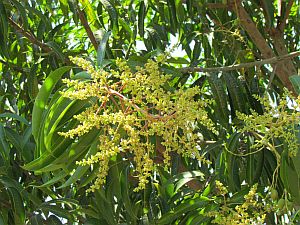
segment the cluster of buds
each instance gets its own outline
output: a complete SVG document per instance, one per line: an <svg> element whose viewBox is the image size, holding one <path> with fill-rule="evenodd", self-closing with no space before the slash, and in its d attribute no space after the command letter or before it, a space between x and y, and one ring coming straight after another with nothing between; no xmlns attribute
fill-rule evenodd
<svg viewBox="0 0 300 225"><path fill-rule="evenodd" d="M139 181L135 191L143 190L149 181L156 165L159 154L157 150L158 140L163 149L160 153L165 167L168 168L170 164L171 153L176 153L185 157L194 158L204 163L209 163L200 152L198 141L201 136L199 129L199 124L215 132L214 125L207 115L206 108L211 101L201 98L196 99L195 95L202 96L199 87L188 88L180 87L176 89L171 87L169 83L171 76L164 74L159 67L159 61L149 60L144 66L131 69L125 61L118 59L116 63L118 69L108 71L97 69L88 61L81 58L72 58L70 60L89 73L92 78L88 81L64 79L69 89L61 93L65 97L72 99L87 99L94 98L99 99L83 112L75 117L81 124L75 128L60 134L66 137L73 138L87 133L93 129L101 129L99 140L98 151L95 155L77 162L80 165L87 165L100 164L98 176L89 190L93 191L105 183L105 179L109 169L109 159L119 154L125 159L131 160L133 167L133 175L137 177Z"/></svg>

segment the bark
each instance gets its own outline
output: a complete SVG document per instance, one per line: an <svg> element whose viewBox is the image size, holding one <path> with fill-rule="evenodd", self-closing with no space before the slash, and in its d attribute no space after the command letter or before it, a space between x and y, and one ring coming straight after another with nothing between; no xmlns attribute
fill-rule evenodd
<svg viewBox="0 0 300 225"><path fill-rule="evenodd" d="M251 18L243 6L241 0L235 0L235 5L233 8L239 19L242 26L248 34L254 43L261 53L261 57L265 59L270 58L276 56L275 52L273 50L270 46L267 41L260 32ZM293 87L289 79L289 76L296 75L297 73L295 68L291 59L287 59L277 64L276 65L276 70L275 72L285 87L287 87L290 91L294 91ZM272 44L277 52L278 56L280 56L288 54L288 51L285 45L283 35L283 31L279 30L283 28L280 26L276 29L272 29L270 34L273 40ZM286 14L284 16L284 20L288 20ZM281 24L285 24L286 21L281 21Z"/></svg>

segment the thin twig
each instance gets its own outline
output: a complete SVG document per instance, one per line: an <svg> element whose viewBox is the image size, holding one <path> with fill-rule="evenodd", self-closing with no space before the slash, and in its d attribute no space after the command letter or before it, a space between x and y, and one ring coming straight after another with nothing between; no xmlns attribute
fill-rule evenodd
<svg viewBox="0 0 300 225"><path fill-rule="evenodd" d="M183 73L202 72L220 72L231 71L240 69L245 68L249 68L257 66L261 66L267 64L273 64L278 62L281 61L299 56L300 55L300 51L295 51L297 52L293 52L286 55L278 56L267 59L263 59L263 60L246 63L243 63L229 66L219 67L204 68L202 67L189 67L179 68L178 70Z"/></svg>
<svg viewBox="0 0 300 225"><path fill-rule="evenodd" d="M49 52L53 50L48 46L37 39L33 34L28 31L25 30L18 24L13 20L10 18L8 18L9 23L19 32L25 37L32 43L42 48L45 52Z"/></svg>
<svg viewBox="0 0 300 225"><path fill-rule="evenodd" d="M270 88L272 83L275 76L275 72L277 67L277 64L273 65L273 70L270 76L268 85L265 92L266 94Z"/></svg>
<svg viewBox="0 0 300 225"><path fill-rule="evenodd" d="M152 114L141 108L137 105L130 99L129 99L120 93L110 88L107 88L107 90L110 95L114 95L119 97L121 99L129 103L131 106L144 115L150 120L157 120L166 121L170 119L171 118L176 116L176 114L175 112L165 116L155 115Z"/></svg>
<svg viewBox="0 0 300 225"><path fill-rule="evenodd" d="M38 46L44 51L48 53L54 50L50 47L46 44L38 40L33 34L28 31L25 30L18 24L13 20L10 18L8 18L9 23L19 32L25 37L33 44L37 45ZM71 63L67 56L66 58L65 56L64 61L66 64L70 64Z"/></svg>
<svg viewBox="0 0 300 225"><path fill-rule="evenodd" d="M98 47L98 44L94 35L88 23L88 21L87 21L84 13L83 10L78 9L77 11L78 11L79 18L82 24L86 31L88 36L96 51L97 51Z"/></svg>

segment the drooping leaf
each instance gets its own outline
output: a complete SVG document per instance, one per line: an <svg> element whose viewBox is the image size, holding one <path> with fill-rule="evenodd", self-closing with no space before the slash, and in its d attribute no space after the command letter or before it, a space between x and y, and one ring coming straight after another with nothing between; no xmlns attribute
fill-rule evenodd
<svg viewBox="0 0 300 225"><path fill-rule="evenodd" d="M40 131L40 129L44 108L45 110L48 100L48 99L55 85L60 79L64 73L65 73L71 69L72 68L68 66L66 67L62 67L56 70L49 74L49 75L44 82L37 96L34 104L33 113L32 118L33 116L32 123L32 133L36 140L38 140L38 135Z"/></svg>
<svg viewBox="0 0 300 225"><path fill-rule="evenodd" d="M0 155L2 156L3 160L5 160L7 164L8 163L10 151L9 145L6 139L6 136L4 127L0 122L0 146L1 150L0 151Z"/></svg>
<svg viewBox="0 0 300 225"><path fill-rule="evenodd" d="M108 0L100 0L104 7L107 11L109 15L112 28L112 31L113 35L117 35L118 33L118 13L114 5Z"/></svg>
<svg viewBox="0 0 300 225"><path fill-rule="evenodd" d="M296 94L300 94L300 76L298 75L292 75L294 76L290 76L289 78L294 88L294 90L298 93Z"/></svg>
<svg viewBox="0 0 300 225"><path fill-rule="evenodd" d="M210 74L210 76L208 78L209 84L210 84L213 96L211 96L215 99L216 103L216 112L218 115L218 119L222 125L227 126L228 126L229 113L228 106L227 95L224 88L224 84L220 78L219 79L218 74Z"/></svg>
<svg viewBox="0 0 300 225"><path fill-rule="evenodd" d="M106 32L101 36L103 37L99 37L99 44L97 52L97 66L100 68L104 67L103 66L103 60L105 56L105 53L107 42L111 33L111 31L107 32Z"/></svg>
<svg viewBox="0 0 300 225"><path fill-rule="evenodd" d="M209 198L200 196L196 198L181 202L179 205L170 212L167 213L163 216L157 222L157 224L162 225L167 224L171 224L179 217L183 215L183 214L193 210L200 209L208 204L209 204L210 200Z"/></svg>
<svg viewBox="0 0 300 225"><path fill-rule="evenodd" d="M144 31L145 29L144 22L146 14L146 6L144 1L141 1L139 6L138 19L138 23L139 33L141 37L144 37Z"/></svg>

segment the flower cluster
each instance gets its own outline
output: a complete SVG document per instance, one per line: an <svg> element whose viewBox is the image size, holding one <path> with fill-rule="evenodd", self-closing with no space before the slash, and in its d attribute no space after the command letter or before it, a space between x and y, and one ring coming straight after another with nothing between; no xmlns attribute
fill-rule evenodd
<svg viewBox="0 0 300 225"><path fill-rule="evenodd" d="M227 189L223 184L223 182L222 184L219 180L216 180L215 184L216 182L216 187L218 191L219 194L223 196L226 196L224 195L228 194L228 190Z"/></svg>
<svg viewBox="0 0 300 225"><path fill-rule="evenodd" d="M264 112L261 116L256 112L252 110L251 115L247 115L242 113L237 112L237 116L240 120L244 121L244 125L240 132L249 132L256 137L256 142L251 148L257 149L261 149L264 147L271 149L276 154L274 151L276 145L274 144L276 139L282 140L284 144L286 144L288 150L289 156L293 157L297 155L299 145L297 136L299 131L295 128L299 125L300 111L300 96L296 99L292 98L290 94L286 92L279 102L276 106L272 105L268 97L261 97L255 96L260 101L264 108Z"/></svg>
<svg viewBox="0 0 300 225"><path fill-rule="evenodd" d="M212 211L208 213L209 216L214 217L212 223L216 224L235 225L251 225L264 224L265 218L267 213L270 212L270 206L265 202L260 199L257 193L257 185L256 183L244 197L244 203L238 204L233 208L229 207L230 204L232 204L230 198L228 199L225 198L224 202L225 204L217 211ZM227 189L220 182L216 182L217 189L220 191L221 188L221 194L227 193Z"/></svg>
<svg viewBox="0 0 300 225"><path fill-rule="evenodd" d="M205 108L211 101L203 99L196 100L195 96L201 94L199 87L187 88L181 87L176 90L169 87L170 76L162 73L159 67L160 57L157 62L150 60L142 67L138 67L132 70L125 61L118 59L116 62L118 70L107 71L95 69L91 63L81 58L70 58L73 62L89 73L92 78L88 81L73 80L65 79L64 81L70 89L60 93L65 97L73 99L97 99L92 105L83 112L75 117L80 123L78 127L60 134L66 137L73 138L87 133L93 129L101 130L98 152L94 155L76 163L80 165L87 165L100 164L98 175L94 184L90 187L90 191L100 188L104 182L109 169L109 162L110 158L119 154L125 159L130 159L134 168L133 175L137 177L139 181L135 191L143 190L155 168L156 160L159 155L157 144L153 139L160 140L160 144L163 148L161 155L167 168L170 164L170 153L175 152L186 157L195 158L203 162L209 163L200 153L197 141L201 135L195 131L200 124L215 132L213 122L209 119Z"/></svg>

